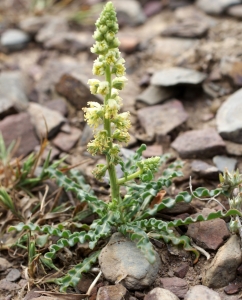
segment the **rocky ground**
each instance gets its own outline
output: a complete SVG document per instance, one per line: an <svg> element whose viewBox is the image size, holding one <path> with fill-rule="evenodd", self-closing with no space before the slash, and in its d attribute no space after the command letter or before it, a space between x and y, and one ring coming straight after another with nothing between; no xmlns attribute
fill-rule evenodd
<svg viewBox="0 0 242 300"><path fill-rule="evenodd" d="M128 83L122 94L124 101L123 111L130 111L132 120L131 141L123 150L124 156L142 143L149 145L143 156L148 157L169 152L173 158L185 159L184 178L175 182L174 189L187 190L190 175L193 187L203 186L214 188L218 183L218 175L225 167L232 171L238 168L242 173L242 22L242 1L238 0L165 0L161 1L137 0L114 0L121 28L119 34L121 50L126 61ZM82 109L90 101L101 101L95 96L90 94L86 79L92 78L92 65L94 58L89 49L93 42L91 36L94 29L94 23L103 5L98 0L68 1L53 1L52 5L41 7L41 1L29 1L13 0L0 2L0 69L0 130L7 145L13 140L20 141L15 156L24 156L39 149L41 140L47 135L52 152L51 160L69 154L66 162L71 165L82 164L77 167L98 190L97 183L93 183L91 173L95 164L104 158L91 158L86 151L86 145L92 137L92 131L85 123ZM170 245L159 242L154 243L159 254L156 267L152 267L135 252L131 253L132 244L118 235L111 238L119 241L116 251L112 250L113 243L109 243L100 259L101 268L106 271L93 290L90 299L167 300L184 299L189 300L210 299L233 300L242 298L242 264L241 242L238 237L230 234L223 219L188 226L186 234L211 255L209 259L202 255L197 264L193 265L191 255ZM35 293L33 289L42 291L46 287L29 285L29 293L26 288L27 278L22 271L23 260L3 250L0 254L0 299L50 300L59 299L82 299L81 293L86 293L94 277L88 275L82 279L76 289L76 294L69 297L56 296L54 287L47 296ZM219 210L220 206L216 202L207 204L195 198L191 204L164 211L167 220L172 220L179 215L184 217L200 212L206 215L212 210ZM124 259L127 252L134 257L137 266L132 266ZM123 257L115 257L116 265L110 265L109 258L116 252ZM124 268L125 280L116 277L119 269ZM6 221L0 211L0 224ZM225 198L222 205L229 207ZM147 282L152 282L151 286L147 287ZM110 285L115 281L121 284Z"/></svg>

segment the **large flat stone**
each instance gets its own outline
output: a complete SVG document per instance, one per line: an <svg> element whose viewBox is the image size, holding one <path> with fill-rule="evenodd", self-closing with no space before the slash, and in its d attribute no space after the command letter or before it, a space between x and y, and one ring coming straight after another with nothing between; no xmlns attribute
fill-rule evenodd
<svg viewBox="0 0 242 300"><path fill-rule="evenodd" d="M200 84L205 80L206 76L206 74L193 70L184 68L176 67L172 67L174 68L165 69L154 73L152 77L151 78L151 84L165 87L178 85L181 84L188 84L195 85Z"/></svg>
<svg viewBox="0 0 242 300"><path fill-rule="evenodd" d="M214 1L206 0L197 0L196 3L197 6L204 11L209 14L219 15L222 13L229 7L236 4L240 4L240 0L212 0Z"/></svg>
<svg viewBox="0 0 242 300"><path fill-rule="evenodd" d="M171 145L179 154L180 158L209 158L215 155L219 154L223 154L225 151L225 144L221 137L220 137L215 129L211 128L207 128L205 129L188 131L178 136Z"/></svg>
<svg viewBox="0 0 242 300"><path fill-rule="evenodd" d="M15 151L15 156L19 156L21 155L25 156L35 149L34 148L39 144L39 143L36 137L33 126L30 119L30 116L26 112L24 113L20 113L16 115L12 115L7 117L3 120L0 123L0 130L2 133L5 142L7 146L14 140L16 141L20 138L20 143L18 148L16 152Z"/></svg>
<svg viewBox="0 0 242 300"><path fill-rule="evenodd" d="M233 94L222 104L217 113L216 119L218 131L219 133L224 139L232 141L236 143L242 143L242 117L241 119L242 111L242 100L241 102L242 94L242 89L240 89Z"/></svg>
<svg viewBox="0 0 242 300"><path fill-rule="evenodd" d="M161 105L155 105L150 107L146 107L139 110L137 114L139 121L141 125L149 136L153 136L154 134L159 135L166 135L177 127L184 123L187 120L188 116L181 102L177 100L173 100Z"/></svg>

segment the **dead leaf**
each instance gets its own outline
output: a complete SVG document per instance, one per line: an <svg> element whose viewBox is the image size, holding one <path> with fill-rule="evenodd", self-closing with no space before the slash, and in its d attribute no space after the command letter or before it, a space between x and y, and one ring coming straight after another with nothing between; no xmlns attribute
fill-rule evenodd
<svg viewBox="0 0 242 300"><path fill-rule="evenodd" d="M152 200L150 204L150 208L153 208L155 204L159 204L161 203L163 199L166 194L166 191L165 190L161 190L161 191L157 193L156 197Z"/></svg>

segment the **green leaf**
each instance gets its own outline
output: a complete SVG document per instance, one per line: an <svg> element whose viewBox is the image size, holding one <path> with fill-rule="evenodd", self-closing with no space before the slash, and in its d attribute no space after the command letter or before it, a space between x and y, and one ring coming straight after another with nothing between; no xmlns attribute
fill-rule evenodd
<svg viewBox="0 0 242 300"><path fill-rule="evenodd" d="M92 253L89 257L85 258L84 261L78 264L73 268L67 272L67 274L63 277L52 280L54 282L59 285L61 285L60 290L60 292L66 292L67 288L71 286L71 287L75 287L77 285L81 278L82 274L89 271L98 258L100 251L95 251L97 252Z"/></svg>
<svg viewBox="0 0 242 300"><path fill-rule="evenodd" d="M155 263L156 259L155 252L153 247L146 233L140 228L130 223L130 224L123 225L118 228L118 231L122 233L123 235L128 236L131 240L135 242L138 249L140 249L146 258L151 264Z"/></svg>

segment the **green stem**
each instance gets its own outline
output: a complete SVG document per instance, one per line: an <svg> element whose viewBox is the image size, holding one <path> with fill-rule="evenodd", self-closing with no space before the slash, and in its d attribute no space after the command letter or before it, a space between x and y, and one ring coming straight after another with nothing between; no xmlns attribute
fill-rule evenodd
<svg viewBox="0 0 242 300"><path fill-rule="evenodd" d="M108 168L108 169L110 180L111 193L112 199L117 199L118 201L120 200L119 185L118 185L116 172L114 164L110 161L110 158L108 154L107 153L106 157ZM110 100L111 94L112 80L111 75L110 68L108 65L106 68L106 80L109 84L110 90L109 94L105 96L104 106L106 106L108 101L109 98ZM113 146L111 134L111 123L109 119L106 119L104 116L104 128L107 132L107 134L109 141L109 149L112 149Z"/></svg>
<svg viewBox="0 0 242 300"><path fill-rule="evenodd" d="M132 180L136 178L143 173L142 170L138 170L138 171L132 174L127 176L127 177L120 178L118 181L118 184L121 185L128 181Z"/></svg>

